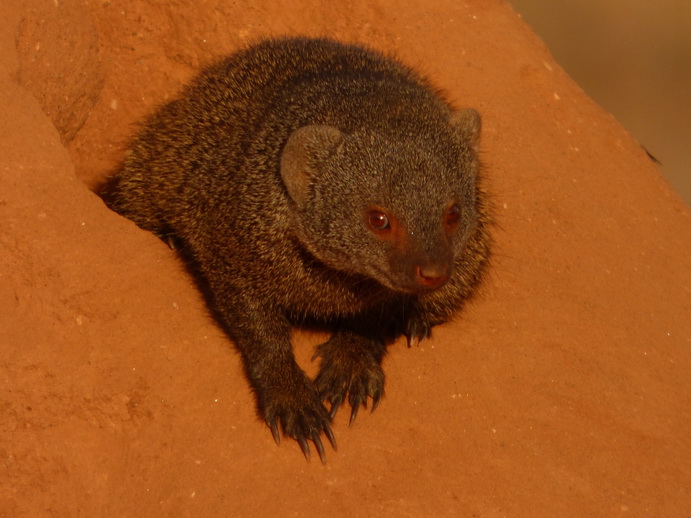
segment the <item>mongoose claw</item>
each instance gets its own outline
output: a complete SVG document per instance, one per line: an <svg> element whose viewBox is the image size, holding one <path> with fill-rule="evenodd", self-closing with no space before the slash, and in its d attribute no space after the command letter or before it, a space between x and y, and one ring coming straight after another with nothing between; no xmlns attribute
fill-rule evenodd
<svg viewBox="0 0 691 518"><path fill-rule="evenodd" d="M277 420L273 420L270 424L270 428L274 439L277 445L280 445L280 435Z"/></svg>
<svg viewBox="0 0 691 518"><path fill-rule="evenodd" d="M407 340L407 344L409 348L413 346L422 344L431 334L431 327L426 318L421 318L411 318L407 321L405 333Z"/></svg>
<svg viewBox="0 0 691 518"><path fill-rule="evenodd" d="M281 432L285 436L296 440L306 459L310 461L311 455L309 441L312 441L322 462L326 461L325 450L321 437L321 433L326 436L334 449L336 449L336 441L330 425L330 418L317 392L307 378L299 377L291 385L290 390L284 390L279 393L269 395L263 394L261 406L261 411L276 443L280 444Z"/></svg>
<svg viewBox="0 0 691 518"><path fill-rule="evenodd" d="M343 397L340 395L336 395L330 399L331 405L330 411L329 414L331 420L333 420L336 414L342 403ZM326 397L326 394L323 396Z"/></svg>
<svg viewBox="0 0 691 518"><path fill-rule="evenodd" d="M318 452L322 464L326 464L326 459L325 454L324 447L320 438L319 434L315 432L313 432L312 436L312 440Z"/></svg>
<svg viewBox="0 0 691 518"><path fill-rule="evenodd" d="M356 402L352 407L351 413L349 421L349 428L353 424L358 413L359 408L360 404L359 402Z"/></svg>
<svg viewBox="0 0 691 518"><path fill-rule="evenodd" d="M313 431L310 438L314 444L316 448L322 464L326 464L326 458L325 451L319 432ZM304 436L299 436L297 439L299 445L308 462L311 458L311 454L309 444ZM334 435L329 425L326 424L323 431L329 440L335 451L337 449Z"/></svg>
<svg viewBox="0 0 691 518"><path fill-rule="evenodd" d="M310 438L314 444L316 448L322 464L326 464L326 456L324 447L318 431L313 431ZM302 435L296 438L302 451L308 461L310 460L311 456L309 445L306 438ZM323 430L322 430L329 440L330 443L334 450L337 450L335 438L329 424L325 424Z"/></svg>
<svg viewBox="0 0 691 518"><path fill-rule="evenodd" d="M302 433L297 433L293 436L297 441L303 453L308 461L311 459L311 453L308 440L312 441L316 449L320 459L323 464L326 464L325 448L321 439L321 433L325 434L334 450L337 449L336 441L332 430L328 422L324 422L321 429L312 429L311 432Z"/></svg>
<svg viewBox="0 0 691 518"><path fill-rule="evenodd" d="M382 394L379 390L372 395L373 404L372 402L372 407L370 413L374 412L378 406L380 402Z"/></svg>
<svg viewBox="0 0 691 518"><path fill-rule="evenodd" d="M297 441L307 461L311 460L311 452L308 440L313 442L322 463L326 463L325 449L320 434L324 432L334 450L337 450L336 440L329 424L325 421L321 430L313 429L309 432L303 432L291 433L284 430L284 434L291 436ZM273 435L275 429L274 438L278 444L280 441L280 436L277 440L277 432L278 428L275 422L271 427Z"/></svg>
<svg viewBox="0 0 691 518"><path fill-rule="evenodd" d="M337 446L336 442L335 437L329 425L327 424L324 429L325 434L329 440L331 445L334 450L337 450Z"/></svg>
<svg viewBox="0 0 691 518"><path fill-rule="evenodd" d="M300 436L295 440L297 440L302 451L304 455L308 461L311 459L311 455L309 446L304 436Z"/></svg>
<svg viewBox="0 0 691 518"><path fill-rule="evenodd" d="M358 413L360 405L367 408L367 397L359 400L355 400L351 397L349 399L351 403L352 408L349 423L351 427ZM382 391L376 390L370 394L372 401L372 406L370 412L371 414L377 408L381 400L382 395Z"/></svg>
<svg viewBox="0 0 691 518"><path fill-rule="evenodd" d="M372 347L362 347L363 343L353 341L362 339L352 335L336 334L327 342L319 346L316 354L321 357L321 364L319 373L314 382L322 400L328 400L330 404L329 415L332 421L346 397L351 407L349 422L351 426L358 413L360 405L366 407L368 398L373 398L373 409L378 405L384 390L384 374L380 364L380 357L375 356L372 351L377 349L378 343ZM363 344L368 346L368 341Z"/></svg>

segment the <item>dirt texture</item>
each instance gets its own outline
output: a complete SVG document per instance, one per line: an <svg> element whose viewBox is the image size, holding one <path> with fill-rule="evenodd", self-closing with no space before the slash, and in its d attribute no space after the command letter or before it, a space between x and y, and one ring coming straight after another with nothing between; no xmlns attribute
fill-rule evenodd
<svg viewBox="0 0 691 518"><path fill-rule="evenodd" d="M497 0L403 2L362 0L284 2L3 0L0 8L0 517L148 516L476 516L481 517L688 516L691 499L691 217L637 142L574 84L507 3ZM428 74L458 106L475 106L484 116L482 156L497 215L496 248L491 271L480 293L455 322L436 328L432 339L410 349L398 341L385 359L386 396L374 414L362 413L349 429L346 410L333 423L340 449L328 452L328 463L306 462L293 440L276 446L266 425L258 419L237 352L211 318L198 291L176 255L165 244L109 210L92 191L117 166L140 118L174 94L200 67L263 36L282 34L325 35L391 52ZM312 374L311 350L325 336L299 330L295 348L300 363Z"/></svg>

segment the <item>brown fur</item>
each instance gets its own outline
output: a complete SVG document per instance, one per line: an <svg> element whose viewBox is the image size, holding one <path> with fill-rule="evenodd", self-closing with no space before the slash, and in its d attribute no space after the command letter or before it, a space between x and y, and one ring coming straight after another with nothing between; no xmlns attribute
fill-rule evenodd
<svg viewBox="0 0 691 518"><path fill-rule="evenodd" d="M110 183L110 206L143 228L176 241L210 289L212 306L240 351L262 415L278 442L279 430L298 441L307 456L312 440L323 460L322 432L335 444L329 422L346 397L352 407L351 420L369 396L376 407L385 389L381 363L388 341L405 333L410 343L428 337L431 327L449 320L477 286L489 254L488 216L485 197L478 185L479 115L472 109L453 111L428 82L400 63L369 50L324 39L293 38L266 41L234 55L203 72L178 99L160 108L145 124L123 166ZM307 320L324 324L335 331L331 339L316 349L321 361L318 377L312 383L298 366L291 351L290 324Z"/></svg>

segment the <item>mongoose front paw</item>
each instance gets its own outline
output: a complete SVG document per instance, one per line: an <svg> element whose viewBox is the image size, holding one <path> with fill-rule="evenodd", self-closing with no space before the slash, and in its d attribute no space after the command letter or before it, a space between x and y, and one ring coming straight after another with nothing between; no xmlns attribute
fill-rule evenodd
<svg viewBox="0 0 691 518"><path fill-rule="evenodd" d="M381 354L377 354L364 347L352 347L353 337L337 334L327 342L319 346L313 358L321 357L321 365L320 370L315 380L315 384L322 400L328 399L331 406L329 414L332 420L346 397L351 406L350 425L354 422L361 405L367 408L367 398L372 397L372 412L376 409L384 392L384 374L380 364L381 360Z"/></svg>
<svg viewBox="0 0 691 518"><path fill-rule="evenodd" d="M263 395L260 404L264 418L270 428L275 441L280 444L279 422L284 435L295 439L298 443L305 456L309 460L311 455L308 441L312 440L323 464L326 460L324 447L320 437L322 433L326 436L334 449L336 449L336 441L330 426L330 418L317 392L305 378L304 382L281 394Z"/></svg>
<svg viewBox="0 0 691 518"><path fill-rule="evenodd" d="M422 314L412 314L406 321L404 333L406 335L408 347L415 345L419 345L431 335L431 326L426 316Z"/></svg>

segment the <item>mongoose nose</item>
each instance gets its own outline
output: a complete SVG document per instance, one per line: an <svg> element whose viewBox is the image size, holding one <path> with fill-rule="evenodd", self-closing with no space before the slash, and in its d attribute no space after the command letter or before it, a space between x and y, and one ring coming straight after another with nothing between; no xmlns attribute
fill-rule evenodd
<svg viewBox="0 0 691 518"><path fill-rule="evenodd" d="M426 267L416 266L415 271L415 282L419 285L426 288L437 288L445 284L448 279L448 272L442 268Z"/></svg>

